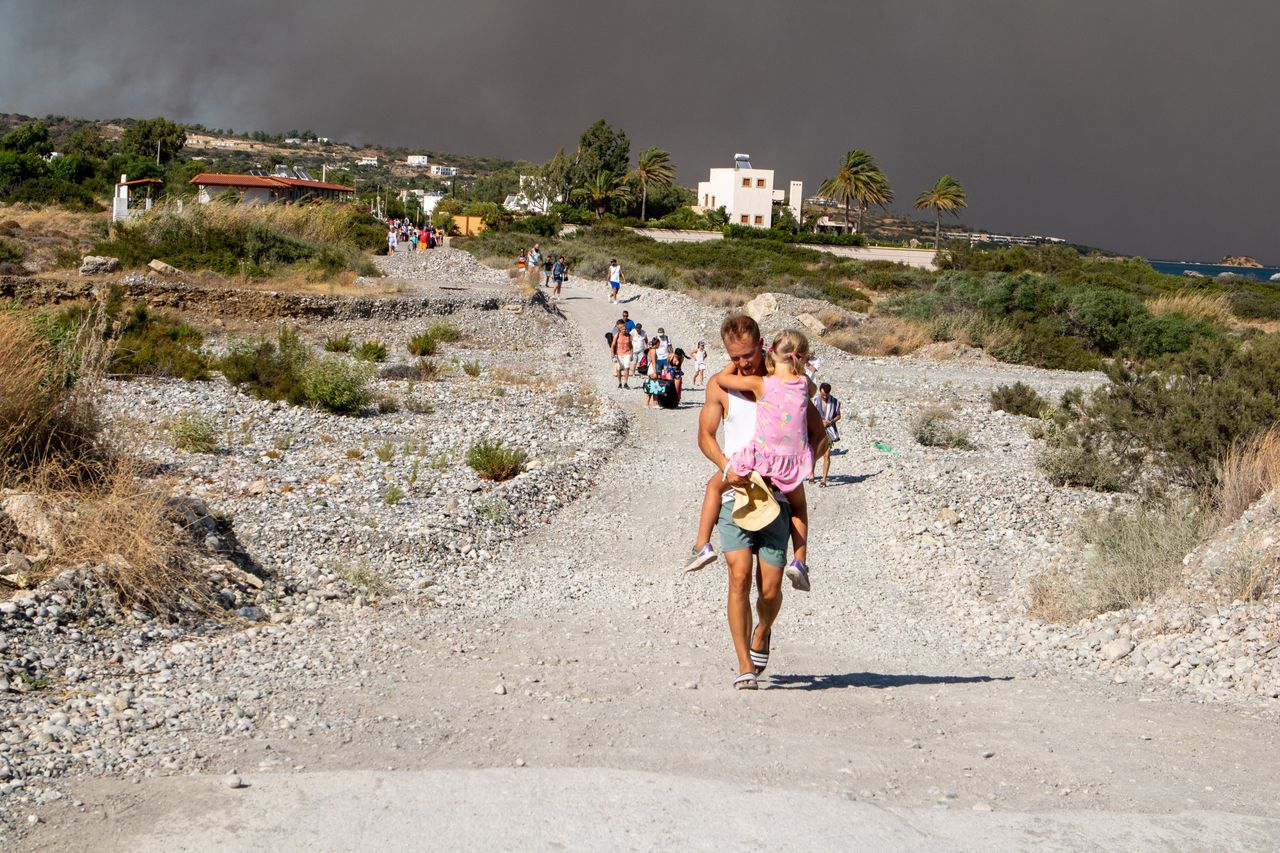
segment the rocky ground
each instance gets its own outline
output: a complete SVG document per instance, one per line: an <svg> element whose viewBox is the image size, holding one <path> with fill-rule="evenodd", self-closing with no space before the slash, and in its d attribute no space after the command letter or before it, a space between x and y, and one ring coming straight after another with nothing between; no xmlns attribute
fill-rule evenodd
<svg viewBox="0 0 1280 853"><path fill-rule="evenodd" d="M723 626L723 570L679 576L708 468L692 446L701 391L689 390L680 411L642 410L639 392L613 388L602 338L614 314L597 283L573 282L559 306L523 295L506 275L446 251L379 260L407 284L403 299L450 297L449 319L467 335L436 358L448 368L438 382L379 381L400 410L353 419L252 400L220 383L131 382L113 386L108 405L146 436L145 454L174 468L180 488L226 518L263 579L227 588L244 615L202 627L77 622L48 588L0 614L10 691L0 729L0 771L7 832L35 850L74 847L107 822L130 847L155 846L179 816L189 836L215 847L224 796L254 797L255 780L286 773L312 793L353 769L403 771L473 767L614 768L597 792L635 771L809 791L832 816L860 801L895 810L1110 813L1109 818L1051 836L1063 848L1158 849L1137 831L1136 815L1213 814L1218 849L1263 849L1277 826L1275 604L1183 605L1116 613L1073 626L1048 626L1026 618L1028 579L1080 559L1073 531L1086 512L1124 499L1048 485L1034 467L1026 420L989 410L990 388L1019 379L1050 395L1101 378L960 360L854 358L823 347L823 373L845 405L844 436L829 490L812 490L814 593L788 593L764 690L752 697L728 691L734 665ZM651 330L663 325L682 347L706 339L718 366L718 313L679 294L626 288L626 307ZM457 457L479 436L498 436L530 448L534 469L504 486L483 483ZM405 362L404 340L431 317L327 317L303 327L313 342L333 333L384 339ZM976 450L923 449L910 437L909 420L925 404L952 405ZM225 426L218 455L173 451L159 429L172 414L197 409ZM195 773L224 787L198 809L177 776ZM801 307L780 301L763 325L788 325ZM220 780L233 771L251 787L233 795ZM341 808L369 809L362 793L349 789ZM1032 844L1035 834L1010 836L1010 846ZM534 821L549 845L556 829ZM266 850L270 834L245 843Z"/></svg>

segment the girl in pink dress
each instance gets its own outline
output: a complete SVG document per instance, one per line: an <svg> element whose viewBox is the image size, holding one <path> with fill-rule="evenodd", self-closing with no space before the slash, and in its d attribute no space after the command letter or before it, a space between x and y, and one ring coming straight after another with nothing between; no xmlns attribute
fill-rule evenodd
<svg viewBox="0 0 1280 853"><path fill-rule="evenodd" d="M770 376L738 376L732 362L719 376L720 386L725 390L751 393L757 402L755 429L751 443L732 455L730 463L737 474L745 476L756 470L775 490L784 493L792 508L791 535L794 558L783 570L795 588L808 592L807 543L807 507L803 485L813 466L813 452L808 441L807 412L814 390L803 369L810 356L809 344L804 335L794 330L784 330L774 339L767 356ZM709 541L725 487L718 472L708 481L695 556L685 571L700 569L718 556Z"/></svg>

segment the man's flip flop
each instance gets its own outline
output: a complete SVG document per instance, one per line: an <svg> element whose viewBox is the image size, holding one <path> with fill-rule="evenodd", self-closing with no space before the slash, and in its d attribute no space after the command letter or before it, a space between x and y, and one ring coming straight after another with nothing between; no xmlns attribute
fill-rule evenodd
<svg viewBox="0 0 1280 853"><path fill-rule="evenodd" d="M737 677L733 682L733 687L737 690L759 690L758 682L755 674L750 673L746 673Z"/></svg>
<svg viewBox="0 0 1280 853"><path fill-rule="evenodd" d="M756 676L763 673L769 661L771 645L771 629L766 637L766 645L770 647L763 650L758 650L749 647L749 656L755 668Z"/></svg>

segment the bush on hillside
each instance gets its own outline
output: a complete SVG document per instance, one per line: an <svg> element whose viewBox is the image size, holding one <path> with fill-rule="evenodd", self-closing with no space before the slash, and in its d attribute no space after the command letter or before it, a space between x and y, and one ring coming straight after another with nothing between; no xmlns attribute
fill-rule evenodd
<svg viewBox="0 0 1280 853"><path fill-rule="evenodd" d="M129 224L117 225L115 238L99 244L94 252L117 257L125 267L142 267L155 257L188 271L207 269L225 275L267 276L302 266L330 275L349 269L365 274L376 273L363 255L385 241L385 230L373 218L344 205L249 206L217 203L206 205L189 205L181 211L165 205Z"/></svg>
<svg viewBox="0 0 1280 853"><path fill-rule="evenodd" d="M300 386L306 399L338 414L358 414L373 401L368 384L374 369L369 365L353 363L341 358L332 356L310 361L302 367L300 374Z"/></svg>
<svg viewBox="0 0 1280 853"><path fill-rule="evenodd" d="M198 329L150 310L145 302L137 302L119 326L115 349L108 369L112 374L158 376L188 380L205 380L209 378L207 359L201 351L204 336Z"/></svg>
<svg viewBox="0 0 1280 853"><path fill-rule="evenodd" d="M482 478L499 482L511 479L523 471L527 462L527 455L522 451L508 446L499 440L485 439L472 445L467 452L466 461Z"/></svg>
<svg viewBox="0 0 1280 853"><path fill-rule="evenodd" d="M1093 394L1086 408L1081 429L1097 443L1107 442L1133 471L1151 467L1174 483L1197 489L1214 483L1220 463L1235 442L1265 431L1280 421L1280 335L1271 334L1240 343L1224 338L1198 339L1186 352L1156 361L1135 364L1115 363L1106 368L1110 383Z"/></svg>
<svg viewBox="0 0 1280 853"><path fill-rule="evenodd" d="M356 359L361 361L374 362L380 363L386 360L389 354L387 346L379 341L371 340L363 342L353 350L353 354Z"/></svg>
<svg viewBox="0 0 1280 853"><path fill-rule="evenodd" d="M340 337L331 337L327 338L324 344L324 350L328 352L344 353L348 353L353 349L353 344L349 335L344 335Z"/></svg>
<svg viewBox="0 0 1280 853"><path fill-rule="evenodd" d="M911 423L911 434L922 445L932 447L969 450L974 448L969 438L968 428L956 422L954 412L943 407L930 407L918 413Z"/></svg>
<svg viewBox="0 0 1280 853"><path fill-rule="evenodd" d="M295 331L282 326L275 341L264 337L232 343L226 355L220 360L218 367L228 382L235 386L242 386L251 394L259 399L284 400L295 405L307 402L307 395L301 384L301 370L309 359L309 353Z"/></svg>
<svg viewBox="0 0 1280 853"><path fill-rule="evenodd" d="M1004 411L1012 414L1029 417L1039 417L1048 406L1047 402L1032 388L1019 380L1012 385L1001 385L991 391L990 400L993 411Z"/></svg>

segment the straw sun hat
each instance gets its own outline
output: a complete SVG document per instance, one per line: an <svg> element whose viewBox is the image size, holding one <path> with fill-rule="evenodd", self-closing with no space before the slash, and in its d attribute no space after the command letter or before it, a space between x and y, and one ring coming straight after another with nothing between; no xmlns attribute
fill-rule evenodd
<svg viewBox="0 0 1280 853"><path fill-rule="evenodd" d="M746 484L734 487L735 498L732 513L732 519L742 530L757 531L766 527L776 519L780 512L780 506L759 472L752 471Z"/></svg>

